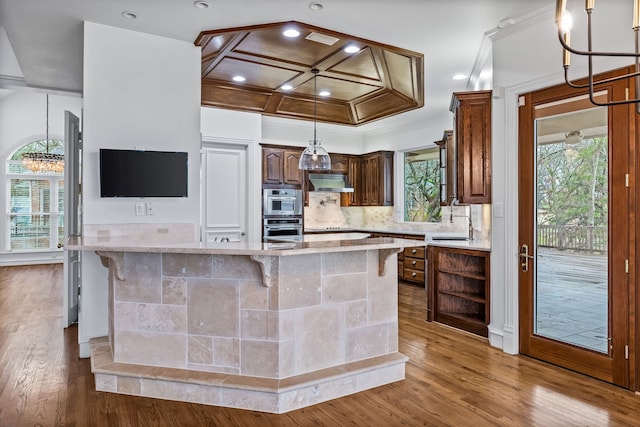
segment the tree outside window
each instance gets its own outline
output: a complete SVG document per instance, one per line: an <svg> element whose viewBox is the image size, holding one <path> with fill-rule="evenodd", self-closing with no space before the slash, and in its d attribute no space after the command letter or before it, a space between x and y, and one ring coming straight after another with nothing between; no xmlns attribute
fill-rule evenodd
<svg viewBox="0 0 640 427"><path fill-rule="evenodd" d="M34 173L25 168L22 164L22 154L26 152L35 152L64 154L64 142L57 140L38 140L30 143L18 149L7 162L7 179L9 183L9 194L7 218L9 230L9 240L4 244L8 250L58 250L58 245L63 243L64 235L64 214L63 210L64 202L64 173Z"/></svg>
<svg viewBox="0 0 640 427"><path fill-rule="evenodd" d="M439 222L441 218L440 193L440 173L439 150L437 147L428 149L405 153L404 160L404 221L409 222Z"/></svg>

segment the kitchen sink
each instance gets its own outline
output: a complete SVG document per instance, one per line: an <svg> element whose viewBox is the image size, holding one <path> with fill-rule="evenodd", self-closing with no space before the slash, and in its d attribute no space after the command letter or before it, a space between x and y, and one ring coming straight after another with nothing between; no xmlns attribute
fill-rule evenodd
<svg viewBox="0 0 640 427"><path fill-rule="evenodd" d="M438 240L448 240L463 241L467 241L469 240L468 236L433 236L432 235L431 240L437 241Z"/></svg>

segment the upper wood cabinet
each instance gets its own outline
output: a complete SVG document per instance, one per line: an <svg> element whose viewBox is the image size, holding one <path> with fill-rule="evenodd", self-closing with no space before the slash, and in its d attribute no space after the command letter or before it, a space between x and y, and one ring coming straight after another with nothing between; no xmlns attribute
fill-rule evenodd
<svg viewBox="0 0 640 427"><path fill-rule="evenodd" d="M262 164L263 184L284 185L289 185L301 188L303 183L303 175L302 171L298 169L298 163L303 149L294 147L285 147L263 146L262 151Z"/></svg>
<svg viewBox="0 0 640 427"><path fill-rule="evenodd" d="M392 206L394 201L393 194L393 151L379 151L362 155L355 155L330 153L332 165L331 173L346 174L348 182L354 187L354 192L340 194L341 206ZM303 188L305 192L313 191L313 187L308 178L309 173L298 169L298 162L303 149L295 147L263 145L262 150L262 167L263 185L283 185ZM308 205L308 197L305 197L305 205Z"/></svg>
<svg viewBox="0 0 640 427"><path fill-rule="evenodd" d="M362 182L360 188L361 188L360 201L361 206L393 206L393 151L378 151L361 156L361 178Z"/></svg>
<svg viewBox="0 0 640 427"><path fill-rule="evenodd" d="M351 155L353 156L348 156L348 167L346 172L348 181L354 188L354 192L341 193L341 206L361 206L362 180L362 161L360 156Z"/></svg>
<svg viewBox="0 0 640 427"><path fill-rule="evenodd" d="M455 189L456 183L454 177L456 176L455 169L455 161L453 137L453 130L448 130L444 132L442 140L436 141L435 142L439 147L440 181L440 199L441 205L449 205L455 197Z"/></svg>
<svg viewBox="0 0 640 427"><path fill-rule="evenodd" d="M455 160L455 183L446 183L449 187L453 184L455 188L447 190L453 193L460 203L469 204L476 204L491 203L491 91L474 91L453 93L450 108L454 115L453 145L453 156Z"/></svg>
<svg viewBox="0 0 640 427"><path fill-rule="evenodd" d="M338 173L347 174L349 169L349 159L351 156L343 154L330 154L331 162L331 173Z"/></svg>

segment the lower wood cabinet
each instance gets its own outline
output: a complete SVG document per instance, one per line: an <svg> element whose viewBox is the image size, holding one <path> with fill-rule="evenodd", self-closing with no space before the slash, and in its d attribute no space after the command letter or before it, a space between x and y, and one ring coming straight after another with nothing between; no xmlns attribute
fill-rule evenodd
<svg viewBox="0 0 640 427"><path fill-rule="evenodd" d="M490 312L490 253L485 251L457 248L430 246L427 252L428 271L427 302L427 320L440 322L487 338Z"/></svg>
<svg viewBox="0 0 640 427"><path fill-rule="evenodd" d="M425 287L426 269L426 254L425 247L408 247L397 254L398 266L398 278L402 280L416 284ZM388 233L373 233L371 237L381 237L400 238L424 241L424 236L414 235L404 235Z"/></svg>
<svg viewBox="0 0 640 427"><path fill-rule="evenodd" d="M409 247L404 249L403 253L402 278L403 280L425 286L425 274L426 256L425 247ZM415 236L401 236L406 239L416 239Z"/></svg>

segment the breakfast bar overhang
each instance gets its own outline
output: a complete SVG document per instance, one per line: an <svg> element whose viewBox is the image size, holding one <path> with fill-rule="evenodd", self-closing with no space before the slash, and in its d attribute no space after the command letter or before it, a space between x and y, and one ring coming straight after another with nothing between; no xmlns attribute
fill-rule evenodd
<svg viewBox="0 0 640 427"><path fill-rule="evenodd" d="M65 248L69 250L95 251L109 271L109 334L91 340L91 364L97 390L102 391L277 413L282 413L404 379L407 357L398 352L397 275L396 254L404 248L418 246L415 240L383 238L292 243L166 243L123 238L81 237L70 239Z"/></svg>

